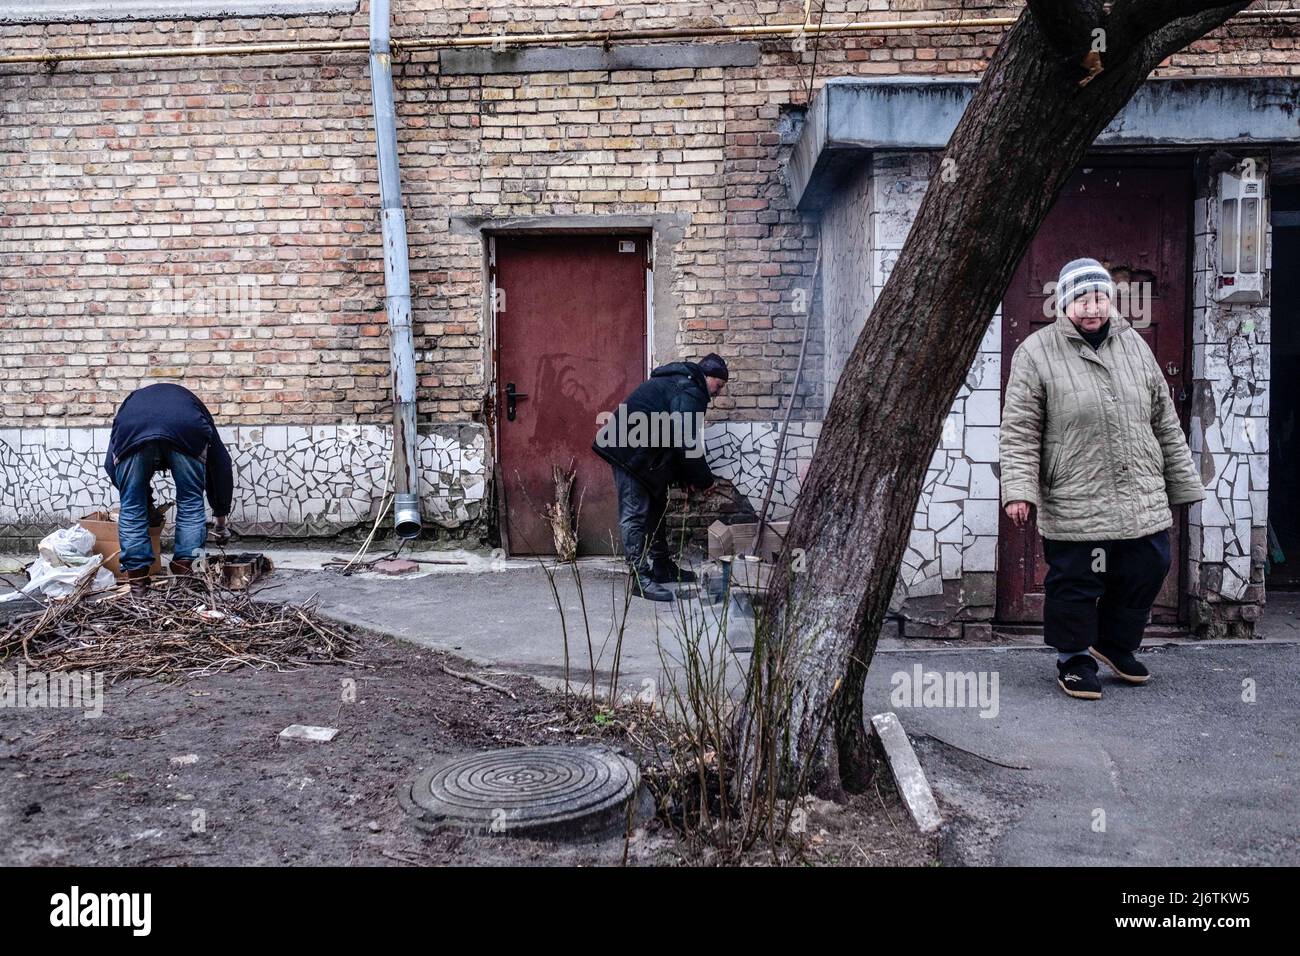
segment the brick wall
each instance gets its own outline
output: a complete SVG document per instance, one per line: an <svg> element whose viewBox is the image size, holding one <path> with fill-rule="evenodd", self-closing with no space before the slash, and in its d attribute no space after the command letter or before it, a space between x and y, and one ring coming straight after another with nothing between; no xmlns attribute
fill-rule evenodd
<svg viewBox="0 0 1300 956"><path fill-rule="evenodd" d="M0 67L0 289L6 333L0 345L0 426L100 426L128 391L153 379L181 380L201 394L224 424L380 422L387 417L388 365L367 70L363 53L224 58ZM794 304L815 256L816 226L792 212L780 179L782 114L806 100L806 77L816 49L817 75L977 73L1002 32L938 30L806 41L801 52L790 39L764 40L759 65L748 67L443 76L436 51L401 54L395 64L404 183L409 211L421 422L474 420L483 388L481 246L476 236L451 229L457 217L602 213L685 213L690 222L673 252L672 298L681 352L726 351L739 373L719 417L770 421L793 374L804 315ZM798 22L804 14L800 3L571 4L517 0L465 6L422 0L400 4L393 35L660 27L722 22ZM13 25L0 28L5 50L365 37L365 6L354 16L154 23ZM1163 72L1296 73L1295 23L1230 27L1177 56ZM1020 6L872 0L827 4L825 21L955 14L971 17L1014 13ZM801 417L819 418L823 401L820 385L801 396ZM807 380L822 382L820 356L814 348Z"/></svg>

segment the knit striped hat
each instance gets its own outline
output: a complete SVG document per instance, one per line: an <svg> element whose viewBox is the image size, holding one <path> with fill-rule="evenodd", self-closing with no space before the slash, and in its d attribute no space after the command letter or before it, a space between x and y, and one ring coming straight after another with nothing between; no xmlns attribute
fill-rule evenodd
<svg viewBox="0 0 1300 956"><path fill-rule="evenodd" d="M1113 305L1116 295L1114 283L1109 273L1101 263L1092 258L1078 258L1063 266L1059 274L1056 291L1058 314L1065 315L1068 305L1075 299L1092 291L1102 291L1107 294Z"/></svg>

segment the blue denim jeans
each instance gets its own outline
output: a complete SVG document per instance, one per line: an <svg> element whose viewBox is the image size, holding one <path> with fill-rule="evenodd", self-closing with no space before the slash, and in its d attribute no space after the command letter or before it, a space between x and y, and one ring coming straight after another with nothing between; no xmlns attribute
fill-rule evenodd
<svg viewBox="0 0 1300 956"><path fill-rule="evenodd" d="M176 487L176 523L174 557L192 561L206 544L205 467L203 462L184 453L164 441L153 441L140 446L129 456L118 461L115 475L121 503L118 527L121 550L120 567L125 571L150 567L155 558L149 533L150 482L154 473L170 470Z"/></svg>

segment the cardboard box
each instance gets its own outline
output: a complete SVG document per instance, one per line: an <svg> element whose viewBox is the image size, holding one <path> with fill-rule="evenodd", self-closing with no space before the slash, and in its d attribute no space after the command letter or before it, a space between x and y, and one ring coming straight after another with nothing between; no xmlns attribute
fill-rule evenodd
<svg viewBox="0 0 1300 956"><path fill-rule="evenodd" d="M125 573L120 570L119 562L120 546L116 516L103 511L91 513L77 520L85 528L95 535L96 542L92 552L103 556L102 566L115 575L118 580L125 580ZM150 533L155 559L150 569L151 577L162 574L161 545L162 526L150 528Z"/></svg>
<svg viewBox="0 0 1300 956"><path fill-rule="evenodd" d="M789 521L769 521L765 527L762 542L758 549L758 553L762 560L769 563L775 563L780 556L789 527Z"/></svg>
<svg viewBox="0 0 1300 956"><path fill-rule="evenodd" d="M773 571L773 566L754 557L743 557L737 556L729 561L730 571L730 588L751 592L764 592L769 587Z"/></svg>
<svg viewBox="0 0 1300 956"><path fill-rule="evenodd" d="M719 520L712 523L709 528L709 557L714 558L755 553L765 562L774 562L780 554L789 525L789 521L769 522L765 525L761 547L755 549L755 541L758 531L758 522L726 525Z"/></svg>
<svg viewBox="0 0 1300 956"><path fill-rule="evenodd" d="M731 526L725 524L720 520L716 520L708 527L708 553L711 558L723 557L734 553L732 539Z"/></svg>
<svg viewBox="0 0 1300 956"><path fill-rule="evenodd" d="M731 525L731 541L735 555L747 555L752 552L758 526L756 522Z"/></svg>

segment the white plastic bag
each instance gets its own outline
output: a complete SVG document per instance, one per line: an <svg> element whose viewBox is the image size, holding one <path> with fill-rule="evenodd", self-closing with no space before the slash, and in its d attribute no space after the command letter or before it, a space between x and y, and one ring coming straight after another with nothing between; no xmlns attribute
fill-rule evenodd
<svg viewBox="0 0 1300 956"><path fill-rule="evenodd" d="M92 553L96 542L94 534L79 524L74 524L70 527L59 529L47 536L41 541L38 549L42 559L54 566L62 566L85 565L87 557Z"/></svg>
<svg viewBox="0 0 1300 956"><path fill-rule="evenodd" d="M111 572L101 567L102 555L93 555L81 566L56 565L42 557L28 567L29 583L22 589L23 593L32 594L39 593L51 598L65 597L73 591L81 579L89 575L94 575L94 590L105 589L115 586L116 580Z"/></svg>

